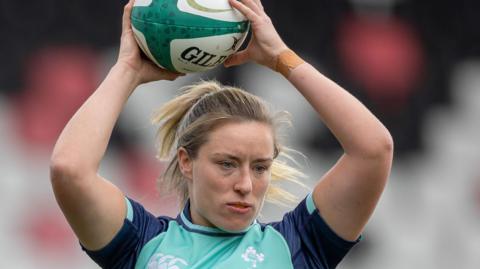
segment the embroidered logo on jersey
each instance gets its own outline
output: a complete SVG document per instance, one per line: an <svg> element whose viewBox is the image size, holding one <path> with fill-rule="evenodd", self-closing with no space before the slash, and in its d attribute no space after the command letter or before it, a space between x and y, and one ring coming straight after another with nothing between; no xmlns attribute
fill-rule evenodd
<svg viewBox="0 0 480 269"><path fill-rule="evenodd" d="M251 265L251 268L255 268L257 267L257 263L260 263L264 261L264 254L262 253L257 253L256 249L251 246L246 249L246 250L242 255L243 260Z"/></svg>
<svg viewBox="0 0 480 269"><path fill-rule="evenodd" d="M185 260L176 257L172 255L167 255L162 253L158 253L154 255L150 258L150 259L147 266L148 269L182 269L187 268L188 264Z"/></svg>

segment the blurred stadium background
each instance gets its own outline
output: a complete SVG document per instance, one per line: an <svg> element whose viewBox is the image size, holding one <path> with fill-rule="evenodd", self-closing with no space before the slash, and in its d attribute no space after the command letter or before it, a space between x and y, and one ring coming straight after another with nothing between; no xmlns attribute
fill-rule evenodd
<svg viewBox="0 0 480 269"><path fill-rule="evenodd" d="M480 84L480 2L472 0L447 1L383 0L326 0L285 1L263 0L265 7L287 44L301 55L360 99L384 122L395 138L396 156L389 184L361 242L340 265L341 269L452 268L473 269L480 268ZM68 119L99 83L116 59L122 9L126 1L58 0L28 1L0 0L0 172L0 268L98 268L82 251L55 203L49 180L49 158L54 142ZM108 152L102 165L102 173L122 188L126 194L142 202L154 213L176 215L174 197L159 197L155 188L155 178L162 172L162 165L155 161L154 141L155 129L149 122L150 113L174 95L179 87L201 79L216 78L222 82L244 87L273 103L276 108L291 111L294 123L287 144L305 153L310 158L304 167L310 178L307 183L312 186L340 155L339 146L306 103L287 82L269 70L250 64L226 70L220 67L209 73L186 76L175 82L158 82L141 86L130 99L116 127ZM262 216L263 221L278 219L286 209L267 205ZM307 190L295 190L300 197Z"/></svg>

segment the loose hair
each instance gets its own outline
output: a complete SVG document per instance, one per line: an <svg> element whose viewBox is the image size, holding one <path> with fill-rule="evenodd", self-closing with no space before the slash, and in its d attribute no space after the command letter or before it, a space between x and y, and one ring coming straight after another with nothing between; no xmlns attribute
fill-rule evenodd
<svg viewBox="0 0 480 269"><path fill-rule="evenodd" d="M274 160L272 165L271 176L272 181L284 180L291 181L304 186L299 180L305 174L288 164L288 160L293 161L289 153L293 151L279 144L278 131L279 127L285 123L289 124L290 120L285 116L289 115L284 112L273 114L262 99L239 88L222 85L215 81L200 81L199 83L181 88L181 94L165 104L155 113L152 119L152 123L159 124L156 140L158 149L157 158L168 163L165 171L159 179L160 186L169 193L175 190L183 206L189 198L187 183L180 170L176 151L181 147L185 148L190 158L196 158L200 148L207 140L209 133L221 124L228 122L257 121L271 126L274 134ZM296 197L290 193L273 184L269 184L266 196L267 201L284 205L296 201ZM284 160L280 160L277 156L282 156Z"/></svg>

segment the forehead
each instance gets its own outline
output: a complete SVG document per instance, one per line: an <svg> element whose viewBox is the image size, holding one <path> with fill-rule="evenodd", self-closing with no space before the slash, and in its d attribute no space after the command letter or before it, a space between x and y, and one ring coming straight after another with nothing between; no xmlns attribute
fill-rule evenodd
<svg viewBox="0 0 480 269"><path fill-rule="evenodd" d="M200 154L229 154L237 156L246 156L269 157L271 158L274 152L274 139L272 127L267 124L255 121L249 121L245 122L230 122L222 125L214 129L208 136L207 142L200 148Z"/></svg>

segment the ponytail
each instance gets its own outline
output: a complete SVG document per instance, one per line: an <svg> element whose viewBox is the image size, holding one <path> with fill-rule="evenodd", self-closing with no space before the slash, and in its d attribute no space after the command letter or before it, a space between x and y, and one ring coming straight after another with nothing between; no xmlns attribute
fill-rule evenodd
<svg viewBox="0 0 480 269"><path fill-rule="evenodd" d="M165 158L169 158L172 152L174 144L176 141L176 135L179 130L180 125L187 114L196 103L198 103L201 98L208 94L220 91L221 89L217 82L206 82L203 81L196 84L180 88L181 94L161 107L158 111L152 118L152 124L160 124L157 136L157 145L159 149L158 156L157 156L160 160L164 160Z"/></svg>
<svg viewBox="0 0 480 269"><path fill-rule="evenodd" d="M217 92L221 90L219 84L215 82L204 82L202 81L196 84L187 86L180 89L181 94L165 104L152 116L152 124L159 124L159 127L156 138L156 142L158 149L157 158L162 161L168 160L169 162L163 175L159 179L159 184L164 191L169 193L176 191L183 205L188 200L188 190L187 185L180 170L176 153L177 148L176 144L178 139L177 135L185 126L182 125L193 107L203 97L211 93Z"/></svg>

